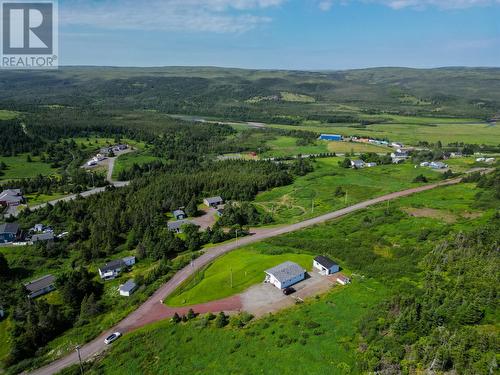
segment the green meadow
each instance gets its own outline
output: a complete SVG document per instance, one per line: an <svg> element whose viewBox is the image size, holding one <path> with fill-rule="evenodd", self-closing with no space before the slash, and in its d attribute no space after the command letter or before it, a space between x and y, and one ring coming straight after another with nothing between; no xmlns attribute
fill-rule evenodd
<svg viewBox="0 0 500 375"><path fill-rule="evenodd" d="M233 251L217 260L201 270L188 280L173 294L166 299L165 303L170 306L183 306L206 302L234 295L263 280L265 270L275 266L288 260L298 263L305 269L311 269L312 256L307 254L283 253L280 248L275 248L261 244L256 244ZM273 253L274 249L277 254Z"/></svg>
<svg viewBox="0 0 500 375"><path fill-rule="evenodd" d="M428 178L429 182L436 181L441 178L441 174L428 168L415 168L413 164L383 165L359 170L342 168L337 164L344 158L326 158L324 159L316 159L314 171L303 177L299 177L290 185L276 188L259 194L256 198L255 202L257 206L266 211L272 213L277 224L294 222L299 221L354 204L361 201L392 192L420 185L412 182L416 176L422 174ZM336 195L336 189L340 187L345 194Z"/></svg>
<svg viewBox="0 0 500 375"><path fill-rule="evenodd" d="M240 373L264 373L270 362L277 373L288 373L293 363L293 373L357 374L362 372L357 366L357 356L362 345L359 330L361 321L375 310L381 301L403 290L422 287L420 263L424 257L437 243L451 234L483 226L494 214L494 207L478 205L477 196L478 191L473 184L460 184L440 188L393 201L389 206L383 204L316 226L267 240L251 249L242 249L225 255L214 262L212 266L220 269L226 280L219 281L206 271L183 292L221 288L228 283L226 266L240 267L241 263L255 264L250 254L281 249L288 259L296 254L326 254L353 273L353 283L345 287L334 286L327 294L309 299L304 303L252 322L241 329L232 324L224 328L216 328L214 323L203 317L177 325L167 321L148 326L126 336L114 344L106 357L87 367L87 374L178 373L188 372L197 374ZM408 208L428 209L417 216L407 213ZM455 220L451 222L444 217L443 213L454 216Z"/></svg>
<svg viewBox="0 0 500 375"><path fill-rule="evenodd" d="M147 150L140 150L137 151L121 155L116 159L112 175L113 179L117 179L120 173L131 168L135 164L139 165L148 163L154 161L159 160L159 158L151 155L151 153Z"/></svg>
<svg viewBox="0 0 500 375"><path fill-rule="evenodd" d="M18 113L14 111L4 110L0 110L0 120L10 120L16 118L18 115Z"/></svg>
<svg viewBox="0 0 500 375"><path fill-rule="evenodd" d="M51 167L49 163L41 162L39 157L32 156L32 162L27 162L27 158L28 154L20 154L17 156L8 156L10 157L0 156L0 162L7 164L7 169L3 170L3 175L0 175L0 181L34 177L38 175L56 175L57 169Z"/></svg>

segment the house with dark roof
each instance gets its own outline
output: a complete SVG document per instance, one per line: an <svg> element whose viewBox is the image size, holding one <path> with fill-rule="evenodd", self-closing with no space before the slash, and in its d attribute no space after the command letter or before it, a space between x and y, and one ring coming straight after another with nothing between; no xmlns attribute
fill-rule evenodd
<svg viewBox="0 0 500 375"><path fill-rule="evenodd" d="M16 223L6 223L4 224L0 224L0 243L11 243L21 238L21 233L20 226Z"/></svg>
<svg viewBox="0 0 500 375"><path fill-rule="evenodd" d="M122 258L108 262L105 265L98 268L99 276L100 274L101 279L107 280L111 280L117 277L121 273L122 269L126 268L126 265Z"/></svg>
<svg viewBox="0 0 500 375"><path fill-rule="evenodd" d="M185 212L183 210L179 209L174 211L173 210L173 215L176 220L182 220L187 218L187 216Z"/></svg>
<svg viewBox="0 0 500 375"><path fill-rule="evenodd" d="M205 198L203 201L206 206L209 207L217 208L219 205L223 204L223 200L222 197L218 196L213 197Z"/></svg>
<svg viewBox="0 0 500 375"><path fill-rule="evenodd" d="M264 282L272 284L280 289L284 289L301 281L305 279L306 274L306 270L301 267L297 264L290 261L288 261L283 263L265 271L266 276Z"/></svg>
<svg viewBox="0 0 500 375"><path fill-rule="evenodd" d="M351 167L355 169L360 169L365 167L365 162L362 160L351 160Z"/></svg>
<svg viewBox="0 0 500 375"><path fill-rule="evenodd" d="M52 275L47 275L32 281L28 283L24 284L24 286L28 292L28 298L35 298L44 294L46 294L54 290L55 290L55 284L56 278Z"/></svg>
<svg viewBox="0 0 500 375"><path fill-rule="evenodd" d="M22 194L20 189L9 189L2 191L0 194L0 205L6 206L8 207L13 206L17 206L23 202L24 198Z"/></svg>
<svg viewBox="0 0 500 375"><path fill-rule="evenodd" d="M314 258L313 263L313 268L318 270L320 274L325 275L327 275L335 273L340 271L340 268L338 264L329 258L325 256L319 255Z"/></svg>
<svg viewBox="0 0 500 375"><path fill-rule="evenodd" d="M128 297L132 295L137 288L137 284L133 281L135 280L130 279L125 283L119 286L119 294L122 296L126 296Z"/></svg>
<svg viewBox="0 0 500 375"><path fill-rule="evenodd" d="M31 240L32 244L33 243L41 241L53 241L54 239L54 233L52 232L44 232L46 233L41 233L32 235Z"/></svg>
<svg viewBox="0 0 500 375"><path fill-rule="evenodd" d="M186 225L192 224L192 222L188 220L178 220L176 221L175 221L167 223L168 230L172 231L176 233L182 233L182 228L185 224Z"/></svg>

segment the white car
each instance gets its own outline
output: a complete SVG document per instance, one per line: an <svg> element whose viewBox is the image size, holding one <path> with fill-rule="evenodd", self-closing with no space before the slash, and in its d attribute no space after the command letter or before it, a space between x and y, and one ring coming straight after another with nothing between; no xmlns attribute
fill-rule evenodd
<svg viewBox="0 0 500 375"><path fill-rule="evenodd" d="M106 345L110 344L119 338L122 334L119 332L114 332L105 339L104 342Z"/></svg>

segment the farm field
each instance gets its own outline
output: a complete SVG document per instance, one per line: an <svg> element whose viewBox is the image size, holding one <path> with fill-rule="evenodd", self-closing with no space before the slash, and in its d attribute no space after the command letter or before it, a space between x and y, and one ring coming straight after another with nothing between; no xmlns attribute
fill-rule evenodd
<svg viewBox="0 0 500 375"><path fill-rule="evenodd" d="M295 262L307 270L311 269L312 256L308 254L287 253L278 248L261 244L257 244L236 250L220 258L202 270L166 299L165 303L170 306L184 306L206 302L226 297L243 291L250 286L264 280L264 270L271 268L287 260Z"/></svg>
<svg viewBox="0 0 500 375"><path fill-rule="evenodd" d="M500 142L500 127L491 125L477 120L470 123L454 119L455 122L448 121L438 118L431 122L419 122L418 118L414 119L411 118L400 123L387 123L375 124L364 126L346 124L341 126L334 124L315 123L310 125L291 126L287 125L269 124L270 127L285 129L306 130L322 133L333 133L340 134L344 136L361 136L372 137L381 139L386 138L392 141L402 142L411 145L415 145L419 142L429 142L434 143L440 140L444 145L454 142L460 142L476 144L498 145Z"/></svg>
<svg viewBox="0 0 500 375"><path fill-rule="evenodd" d="M153 156L146 150L141 150L129 153L119 156L116 160L114 166L113 173L112 175L113 179L117 179L121 172L131 168L135 164L139 165L148 163L160 159L157 157Z"/></svg>
<svg viewBox="0 0 500 375"><path fill-rule="evenodd" d="M41 162L39 157L32 157L32 162L27 162L27 154L18 154L20 155L7 157L3 156L0 156L0 162L4 162L8 168L2 171L4 174L0 176L0 181L34 177L38 175L56 175L57 169L51 167L49 163Z"/></svg>
<svg viewBox="0 0 500 375"><path fill-rule="evenodd" d="M24 196L26 199L29 206L37 205L61 198L69 194L58 193L46 194L34 193L32 194L25 194Z"/></svg>
<svg viewBox="0 0 500 375"><path fill-rule="evenodd" d="M371 198L391 192L419 185L411 181L418 175L423 174L431 182L440 179L441 174L427 168L416 168L411 164L389 165L382 165L372 168L358 170L341 168L338 164L343 158L334 158L316 159L314 171L303 177L299 177L290 185L273 189L259 194L256 198L255 202L257 206L264 210L272 213L277 224L295 222L309 218ZM336 190L339 186L347 194L347 198L343 193L336 196Z"/></svg>

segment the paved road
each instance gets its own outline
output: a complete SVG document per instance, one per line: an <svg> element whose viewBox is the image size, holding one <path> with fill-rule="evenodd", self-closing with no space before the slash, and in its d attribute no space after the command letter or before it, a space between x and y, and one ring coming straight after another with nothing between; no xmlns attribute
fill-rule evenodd
<svg viewBox="0 0 500 375"><path fill-rule="evenodd" d="M114 327L92 341L82 346L80 350L82 359L86 360L105 350L106 346L103 342L104 338L112 332L118 331L126 333L149 323L163 319L168 315L169 308L160 302L169 295L192 274L218 257L236 248L269 238L292 232L331 220L376 204L430 190L440 186L450 185L459 183L461 179L457 178L437 183L418 187L385 195L372 199L320 216L298 223L275 228L258 229L254 231L252 235L242 238L236 241L223 244L207 249L203 254L189 265L177 272L168 282L164 284L147 300L143 304ZM53 374L68 366L78 363L77 354L74 352L48 365L31 373L41 375L48 375Z"/></svg>

